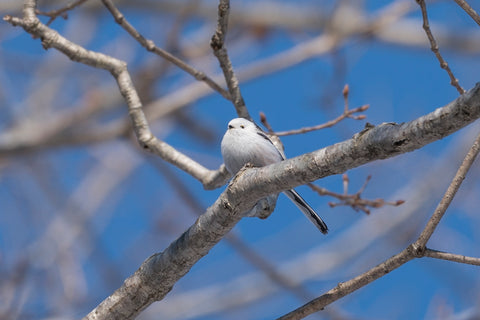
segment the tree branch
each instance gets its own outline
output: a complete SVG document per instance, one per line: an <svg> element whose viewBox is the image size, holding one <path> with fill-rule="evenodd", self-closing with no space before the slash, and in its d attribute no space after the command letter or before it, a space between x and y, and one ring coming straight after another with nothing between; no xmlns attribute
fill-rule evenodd
<svg viewBox="0 0 480 320"><path fill-rule="evenodd" d="M453 0L473 19L480 27L480 17L476 11L464 0Z"/></svg>
<svg viewBox="0 0 480 320"><path fill-rule="evenodd" d="M444 196L435 210L433 215L428 222L418 239L414 244L415 249L420 251L424 250L427 243L437 226L443 216L450 205L466 175L477 156L480 150L480 136L478 136L459 168L454 179L448 188Z"/></svg>
<svg viewBox="0 0 480 320"><path fill-rule="evenodd" d="M210 45L213 50L214 55L217 57L224 75L233 103L237 112L238 116L252 120L245 105L245 103L240 91L238 80L233 70L233 67L227 52L225 45L225 39L228 28L228 21L230 9L230 0L219 0L218 11L217 28L211 40Z"/></svg>
<svg viewBox="0 0 480 320"><path fill-rule="evenodd" d="M179 279L218 242L225 236L242 217L242 213L252 208L258 200L272 194L334 174L342 173L347 170L375 160L388 158L420 148L429 143L440 139L460 129L480 117L480 85L478 85L446 106L420 118L404 124L389 123L367 128L349 140L288 160L262 168L255 168L242 171L216 201L182 236L171 244L164 252L155 254L145 261L140 268L116 291L88 315L85 319L97 319L132 318L153 302L162 299ZM142 105L133 85L124 62L100 53L89 51L67 40L57 33L40 22L34 12L36 2L32 0L25 0L24 19L7 16L3 19L14 25L20 25L28 32L41 38L45 48L53 47L67 55L71 60L110 71L117 81L119 88L127 103L136 136L142 146L189 173L208 186L213 176L229 177L220 171L210 171L152 135L142 109ZM398 263L412 259L409 248L382 264L374 272L390 271L397 267ZM354 290L359 284L352 283L350 288ZM415 249L415 255L422 253Z"/></svg>
<svg viewBox="0 0 480 320"><path fill-rule="evenodd" d="M82 5L83 3L87 1L88 0L76 0L78 1L71 2L64 7L63 7L59 9L46 12L40 11L41 10L36 10L36 14L50 17L49 21L45 24L48 26L58 17L61 16L65 19L69 18L67 12L71 10L72 10L78 6Z"/></svg>
<svg viewBox="0 0 480 320"><path fill-rule="evenodd" d="M205 82L208 86L222 95L225 99L231 100L230 94L212 79L203 72L197 70L172 54L156 46L152 40L144 38L127 20L121 12L117 8L111 0L102 0L107 9L109 10L117 23L123 28L136 40L144 47L148 50L167 60L194 77L197 80Z"/></svg>
<svg viewBox="0 0 480 320"><path fill-rule="evenodd" d="M455 262L480 266L480 258L470 257L467 256L450 253L435 250L427 248L425 250L425 256L427 257L446 260Z"/></svg>
<svg viewBox="0 0 480 320"><path fill-rule="evenodd" d="M414 258L410 246L398 254L383 262L364 273L348 281L341 283L321 296L311 301L299 308L277 319L280 320L296 320L301 319L313 313L323 309L324 307L341 298L361 288L378 279L388 273L396 269Z"/></svg>
<svg viewBox="0 0 480 320"><path fill-rule="evenodd" d="M427 11L426 7L425 0L416 0L420 7L422 12L423 24L423 28L427 36L431 46L431 50L435 55L440 64L440 67L447 72L450 79L450 84L456 88L459 94L463 94L465 91L460 85L458 80L453 74L448 64L442 56L437 43L430 28Z"/></svg>
<svg viewBox="0 0 480 320"><path fill-rule="evenodd" d="M27 32L41 39L44 49L54 48L62 52L73 61L79 62L93 67L107 70L115 77L121 93L127 103L128 108L134 131L140 146L190 174L202 183L206 189L212 189L223 185L230 176L226 169L222 166L219 170L209 170L177 150L168 144L158 139L152 134L145 116L140 99L134 87L125 62L104 54L88 50L62 37L59 33L40 22L35 13L36 4L36 0L25 0L23 13L24 17L23 19L7 15L3 19L15 26L20 26Z"/></svg>

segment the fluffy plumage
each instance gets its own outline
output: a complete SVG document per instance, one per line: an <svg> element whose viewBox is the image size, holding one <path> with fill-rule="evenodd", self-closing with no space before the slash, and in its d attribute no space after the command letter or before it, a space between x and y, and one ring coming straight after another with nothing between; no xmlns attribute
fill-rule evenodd
<svg viewBox="0 0 480 320"><path fill-rule="evenodd" d="M221 142L221 150L225 165L228 171L234 176L245 164L249 163L257 167L261 167L285 160L283 152L278 149L264 132L255 123L243 118L235 118L229 122L227 130ZM318 215L294 189L283 192L305 215L311 222L315 224L320 231L325 234L329 231L324 221Z"/></svg>

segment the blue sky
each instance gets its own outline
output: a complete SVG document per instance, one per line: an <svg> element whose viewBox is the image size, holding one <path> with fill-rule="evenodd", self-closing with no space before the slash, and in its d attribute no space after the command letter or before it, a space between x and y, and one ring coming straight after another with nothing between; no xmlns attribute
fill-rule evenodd
<svg viewBox="0 0 480 320"><path fill-rule="evenodd" d="M92 145L67 146L10 158L0 173L0 207L4 214L0 218L0 259L9 271L47 228L56 215L66 215L75 220L77 207L68 206L88 176L94 181L98 165L106 180L128 162L134 169L119 181L89 216L87 227L69 251L76 257L85 280L83 296L63 311L52 306L48 298L36 293L46 289L42 263L34 264L25 285L31 288L25 307L32 319L58 315L77 317L86 313L114 290L151 254L161 251L195 221L197 213L191 209L161 171L151 163L158 159L145 154L128 139L117 139ZM417 151L386 160L374 162L348 172L351 192L356 192L369 174L373 176L364 194L368 199L405 200L405 205L374 210L369 216L346 207L329 208L328 202L335 199L318 196L305 186L297 189L329 225L330 233L325 237L281 194L273 215L265 220L245 218L232 231L252 249L289 277L302 280L303 287L314 297L374 266L400 251L416 238L436 206L479 128L476 123L453 135ZM336 58L330 54L319 56L289 68L241 84L242 93L250 113L256 121L263 111L274 129L281 131L327 122L343 111L342 87L347 82L350 87L349 103L351 108L369 103L365 121L347 119L331 129L282 138L289 158L350 138L367 123L406 122L433 111L459 96L428 47L406 47L369 39L354 39L339 48ZM478 307L478 267L424 258L412 261L375 282L328 307L326 319L338 313L353 319L431 319L458 314ZM4 121L0 122L3 131L16 125L10 114L42 119L48 111L82 107L85 90L114 87L114 82L108 73L73 63L52 50L44 51L40 43L18 29L2 25L0 42L1 62L5 67L0 76L7 85L2 91ZM295 295L268 281L227 242L223 240L178 283L164 301L152 305L140 319L171 318L168 307L180 302L189 313L189 295L199 292L205 296L223 286L232 294L238 293L248 300L235 281L254 278L262 285L249 291L252 296L271 287L270 292L257 301L238 305L230 309L197 314L193 319L269 319L282 315L303 304ZM214 138L201 140L171 118L153 123L152 128L159 137L210 169L221 165L220 140L230 119L236 117L233 106L217 94L211 94L188 106L184 111L197 123L204 124ZM80 10L65 21L58 20L52 26L93 50L99 50L128 61L131 73L157 58L146 52L120 29L107 14L89 15ZM428 245L433 248L478 257L480 239L476 231L480 222L478 215L479 171L477 162ZM233 28L227 45L235 69L288 49L316 35L311 31L270 30L265 38L256 38L240 28ZM475 38L480 37L478 26L453 3L440 2L428 6L432 23L441 23L444 30L462 36L471 32ZM477 82L480 65L477 51L470 53L444 48L440 42L440 49L462 86L468 90ZM174 21L163 15L161 23L156 16L133 10L124 12L142 33L162 46L165 36L158 28ZM210 206L225 188L206 192L199 182L177 169L167 165L204 208ZM155 83L154 98L158 98L194 80L172 67L166 78ZM58 85L61 89L50 106L40 99L35 106L25 97L42 83L63 79ZM60 205L50 202L42 184L32 177L38 174L32 163L49 169L47 176L62 192ZM197 18L181 30L182 44L201 31L214 28L214 23ZM220 71L212 54L205 58L192 59L191 63L199 69L214 73ZM342 192L342 176L332 176L315 183L336 192ZM127 115L125 106L101 118L106 122ZM60 275L48 282L54 292L62 292L62 281ZM60 66L44 72L38 63L60 62ZM369 11L383 6L384 1L364 1ZM94 200L81 198L79 208L88 208ZM418 30L422 33L419 11L407 16L418 21ZM38 71L47 75L42 81L33 80ZM301 4L324 6L322 1L306 1ZM343 69L334 68L335 61L343 61ZM80 26L85 26L85 34L74 32ZM18 55L22 63L10 64ZM231 15L235 15L236 3L232 3ZM334 261L341 258L345 260L335 266ZM333 97L327 105L325 96Z"/></svg>

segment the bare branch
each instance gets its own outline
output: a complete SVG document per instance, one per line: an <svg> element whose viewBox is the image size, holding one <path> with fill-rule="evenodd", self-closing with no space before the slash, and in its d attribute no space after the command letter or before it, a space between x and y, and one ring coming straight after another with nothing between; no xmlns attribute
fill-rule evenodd
<svg viewBox="0 0 480 320"><path fill-rule="evenodd" d="M384 199L380 199L370 200L361 198L361 195L372 176L368 176L364 184L356 193L352 194L348 194L348 188L349 180L347 174L344 174L342 178L344 185L344 193L342 194L333 192L310 183L307 185L321 196L331 196L341 201L338 203L329 202L329 206L333 208L337 206L349 206L356 211L360 210L367 214L370 214L368 207L375 208L380 208L386 205L394 206L398 206L404 203L404 200L390 201L385 201Z"/></svg>
<svg viewBox="0 0 480 320"><path fill-rule="evenodd" d="M480 266L480 258L470 257L467 256L450 253L435 250L427 248L425 250L425 256L427 257L439 259L456 262L460 263L469 264L473 265Z"/></svg>
<svg viewBox="0 0 480 320"><path fill-rule="evenodd" d="M306 127L298 129L286 131L276 132L270 132L277 136L282 136L306 133L331 127L335 125L341 121L347 118L351 118L355 120L363 120L367 117L364 115L360 115L356 116L352 114L366 111L369 107L369 105L364 105L360 107L349 110L348 107L348 95L349 89L348 85L345 85L343 92L344 99L345 103L344 107L344 111L341 115L336 118L325 123L310 127ZM266 127L270 126L267 123L266 116L263 114L261 118L262 123L267 124Z"/></svg>
<svg viewBox="0 0 480 320"><path fill-rule="evenodd" d="M237 235L233 231L228 234L224 238L233 249L248 262L261 271L273 282L294 294L301 299L312 297L312 295L305 287L290 280L290 278L277 270L275 265L271 263L259 253L258 253L246 243ZM187 205L198 215L206 211L193 194L188 189L186 185L163 163L154 159L151 159L155 167L163 174L182 197Z"/></svg>
<svg viewBox="0 0 480 320"><path fill-rule="evenodd" d="M136 40L144 47L148 50L169 61L192 76L197 80L205 82L209 86L227 99L231 100L230 94L212 79L205 74L205 73L194 68L165 50L162 49L155 45L153 41L145 38L132 26L114 4L112 0L101 0L111 13L117 23L123 28Z"/></svg>
<svg viewBox="0 0 480 320"><path fill-rule="evenodd" d="M442 69L446 70L451 80L450 84L456 88L459 94L463 94L465 91L459 84L458 80L453 74L448 64L445 60L440 53L438 45L431 31L429 24L427 12L426 5L424 0L416 0L421 8L423 20L423 27L430 43L431 47L431 51L434 53L438 60Z"/></svg>
<svg viewBox="0 0 480 320"><path fill-rule="evenodd" d="M142 108L142 104L133 84L125 62L101 53L90 51L68 40L52 29L41 23L35 14L36 1L32 0L26 0L24 8L24 17L23 19L6 15L3 19L15 26L19 26L23 27L25 31L41 39L45 50L52 47L62 52L72 60L91 66L107 70L115 77L121 93L127 103L128 108L134 131L140 146L174 165L188 173L203 183L204 187L208 189L214 188L224 184L230 175L223 166L218 170L209 170L166 143L156 138L152 133L150 129L145 115Z"/></svg>
<svg viewBox="0 0 480 320"><path fill-rule="evenodd" d="M455 0L455 2L474 20L480 27L480 17L476 11L464 0Z"/></svg>
<svg viewBox="0 0 480 320"><path fill-rule="evenodd" d="M61 123L70 122L71 116L67 114L65 119L58 117L52 123L36 130L35 135L25 135L23 130L9 130L0 136L0 155L11 155L38 150L47 147L52 147L100 142L129 134L130 122L125 119L113 120L108 125L93 129L83 130L65 135L61 130L51 130ZM325 34L297 45L273 56L252 63L239 69L237 72L239 80L244 81L291 67L301 62L329 52L341 44L331 35ZM195 82L145 105L144 110L147 118L151 122L160 117L164 117L185 106L213 92L200 82ZM388 8L376 14L379 18L370 22L381 29L387 24L382 17L383 11L394 17L399 17L404 13L404 9L398 10ZM223 80L224 75L214 75L212 80L218 83ZM95 2L90 2L91 6L95 6ZM80 111L80 114L86 115L91 113L84 113ZM204 8L199 11L209 11ZM396 18L386 20L391 22ZM121 2L126 6L130 4ZM358 29L364 31L363 27ZM111 95L109 91L108 98Z"/></svg>
<svg viewBox="0 0 480 320"><path fill-rule="evenodd" d="M359 289L380 278L386 274L396 269L416 257L411 252L410 246L408 248L364 273L348 281L340 283L334 288L330 290L321 296L311 301L299 308L277 319L280 320L296 320L301 319L313 313L323 309L324 307L341 298Z"/></svg>
<svg viewBox="0 0 480 320"><path fill-rule="evenodd" d="M144 262L138 271L125 281L124 285L89 314L86 319L121 318L132 318L154 301L162 299L179 279L221 239L225 236L242 217L242 213L253 207L258 200L267 196L332 174L336 174L375 160L383 159L414 150L454 132L480 117L480 85L477 86L448 105L418 119L401 125L389 123L367 128L351 139L305 155L263 168L248 169L239 174L211 207L178 239L163 252L154 255ZM35 15L35 0L26 0L23 19L6 16L4 20L23 27L26 31L40 38L45 48L56 48L75 61L107 70L114 76L125 99L138 141L141 145L194 176L208 186L224 181L229 175L223 167L217 171L208 170L172 147L154 137L150 130L138 96L124 62L105 55L87 50L67 40L40 22ZM356 278L337 287L332 294L346 295L342 290L355 290L406 262L425 253L411 246L361 278ZM227 15L219 15L219 26L222 49L228 20L228 9L218 10ZM238 86L234 78L226 76L231 81L229 88L231 95ZM225 50L226 62L230 62ZM239 90L237 97L241 98ZM224 4L229 1L220 1Z"/></svg>
<svg viewBox="0 0 480 320"><path fill-rule="evenodd" d="M238 116L252 120L245 105L245 103L240 91L238 80L233 70L233 67L227 52L225 44L225 39L228 28L228 21L230 9L230 0L220 0L218 7L218 12L217 27L215 33L212 37L210 44L214 54L217 58L220 64L222 70L232 99L231 100L234 105L237 112Z"/></svg>
<svg viewBox="0 0 480 320"><path fill-rule="evenodd" d="M480 134L474 142L459 168L455 176L441 200L434 212L433 216L431 217L426 226L417 240L414 245L417 250L425 250L425 246L438 225L441 219L450 205L466 175L480 151Z"/></svg>
<svg viewBox="0 0 480 320"><path fill-rule="evenodd" d="M327 128L332 127L341 121L347 118L351 118L357 120L361 120L365 119L365 115L354 116L355 113L363 112L369 108L369 105L363 105L363 106L346 111L342 114L336 118L325 123L309 127L305 127L298 129L286 131L274 132L274 134L278 136L282 136L306 133Z"/></svg>
<svg viewBox="0 0 480 320"><path fill-rule="evenodd" d="M37 9L38 10L35 10L36 14L50 17L50 18L46 24L48 27L57 17L61 16L65 19L69 18L67 12L74 9L76 7L81 5L87 1L89 0L78 0L68 4L64 7L59 9L53 10L46 12L41 11Z"/></svg>

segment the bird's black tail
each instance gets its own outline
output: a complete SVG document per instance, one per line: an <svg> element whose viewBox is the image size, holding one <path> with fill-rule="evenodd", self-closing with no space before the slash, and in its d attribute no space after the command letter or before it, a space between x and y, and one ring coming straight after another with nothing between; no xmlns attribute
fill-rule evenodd
<svg viewBox="0 0 480 320"><path fill-rule="evenodd" d="M324 221L320 217L307 203L296 191L292 189L293 190L284 191L284 193L302 212L323 234L328 234L328 228Z"/></svg>

